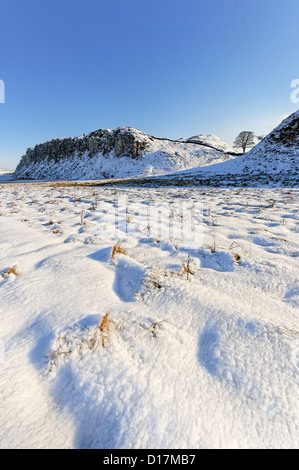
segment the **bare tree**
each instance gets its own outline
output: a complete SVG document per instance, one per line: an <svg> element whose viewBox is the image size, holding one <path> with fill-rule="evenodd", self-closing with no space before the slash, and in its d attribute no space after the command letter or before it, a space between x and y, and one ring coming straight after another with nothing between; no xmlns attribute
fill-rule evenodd
<svg viewBox="0 0 299 470"><path fill-rule="evenodd" d="M254 136L259 140L257 141L260 141L266 136L264 135L258 135Z"/></svg>
<svg viewBox="0 0 299 470"><path fill-rule="evenodd" d="M244 153L245 153L247 147L251 148L255 146L254 135L254 133L250 131L242 131L236 138L233 145L234 148L242 148Z"/></svg>

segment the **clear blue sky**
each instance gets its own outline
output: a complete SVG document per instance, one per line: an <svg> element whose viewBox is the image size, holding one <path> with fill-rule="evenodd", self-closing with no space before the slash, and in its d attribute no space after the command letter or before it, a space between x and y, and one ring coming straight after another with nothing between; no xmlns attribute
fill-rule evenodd
<svg viewBox="0 0 299 470"><path fill-rule="evenodd" d="M200 133L217 135L230 145L241 130L251 130L258 134L265 134L278 124L282 117L295 111L299 106L290 102L291 81L299 77L299 0L274 1L270 0L100 0L0 0L0 78L5 82L6 102L0 105L0 167L14 168L27 148L50 139L86 134L96 129L130 126L157 136L174 138L185 137Z"/></svg>

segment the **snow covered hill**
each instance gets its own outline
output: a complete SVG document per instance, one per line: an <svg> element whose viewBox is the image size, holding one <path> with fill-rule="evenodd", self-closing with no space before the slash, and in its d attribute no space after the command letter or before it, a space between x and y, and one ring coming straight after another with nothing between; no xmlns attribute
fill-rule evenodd
<svg viewBox="0 0 299 470"><path fill-rule="evenodd" d="M299 185L299 110L287 118L247 154L234 154L229 147L216 136L197 135L186 139L173 140L154 137L132 128L109 129L96 131L86 136L55 140L38 145L33 149L29 149L18 165L15 176L19 178L48 179L102 179L144 177L144 181L138 178L138 184L151 185L171 185L175 184L184 185L245 186L249 185L294 186ZM128 184L135 184L133 180Z"/></svg>
<svg viewBox="0 0 299 470"><path fill-rule="evenodd" d="M196 141L200 143L206 144L211 146L218 150L225 152L234 152L234 150L228 145L224 142L218 137L214 135L206 135L200 134L188 138L187 141Z"/></svg>
<svg viewBox="0 0 299 470"><path fill-rule="evenodd" d="M210 172L226 174L234 172L235 173L258 174L256 173L266 172L274 174L278 174L284 172L299 173L299 110L287 118L276 128L271 132L257 145L247 153L239 157L229 164L218 165L205 170Z"/></svg>
<svg viewBox="0 0 299 470"><path fill-rule="evenodd" d="M119 128L114 130L102 129L83 136L65 139L58 139L38 145L31 149L28 149L17 167L16 174L17 178L48 179L100 179L158 175L212 164L225 161L234 157L226 152L229 147L217 137L209 136L196 136L194 140L176 140L157 138L132 128Z"/></svg>
<svg viewBox="0 0 299 470"><path fill-rule="evenodd" d="M245 186L249 185L254 186L260 185L283 186L299 186L299 110L284 120L280 125L271 132L257 145L249 152L230 160L184 171L178 172L153 179L144 180L141 184L148 185L156 184L161 185L205 185L224 186L228 185L241 186Z"/></svg>

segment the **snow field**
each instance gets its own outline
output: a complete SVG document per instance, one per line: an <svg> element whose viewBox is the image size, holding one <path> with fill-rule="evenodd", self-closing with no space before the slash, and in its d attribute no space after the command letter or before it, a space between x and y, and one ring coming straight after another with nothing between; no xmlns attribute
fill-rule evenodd
<svg viewBox="0 0 299 470"><path fill-rule="evenodd" d="M0 437L1 447L24 448L232 448L298 448L298 362L299 340L298 316L299 298L298 189L227 189L195 188L139 189L72 187L50 184L35 185L5 184L0 187L0 311L1 315L0 334L4 352L0 367L0 391L2 402ZM129 199L128 227L133 224L137 213L153 203L167 204L175 200L192 201L203 204L203 239L200 245L164 238L145 229L136 236L117 229L115 238L105 237L100 224L113 226L118 198L125 194ZM111 258L112 249L118 242L122 252ZM16 265L16 274L7 272Z"/></svg>

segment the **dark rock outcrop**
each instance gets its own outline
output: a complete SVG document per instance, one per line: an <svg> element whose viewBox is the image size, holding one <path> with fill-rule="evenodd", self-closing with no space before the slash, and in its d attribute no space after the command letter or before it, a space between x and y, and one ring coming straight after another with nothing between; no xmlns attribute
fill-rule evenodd
<svg viewBox="0 0 299 470"><path fill-rule="evenodd" d="M135 159L139 157L141 153L146 147L152 138L146 134L131 128L118 128L114 130L102 129L92 132L86 136L61 139L56 139L37 145L33 148L29 148L26 153L22 158L16 169L16 174L25 167L34 164L49 160L57 162L63 159L70 159L75 156L79 157L86 153L91 157L99 153L106 154L114 151L115 157L126 156Z"/></svg>
<svg viewBox="0 0 299 470"><path fill-rule="evenodd" d="M121 127L113 130L101 129L79 137L57 139L37 145L33 148L28 149L17 167L15 177L23 179L106 179L131 176L154 174L162 174L170 172L231 159L233 155L202 141L176 140L155 137L129 127Z"/></svg>

